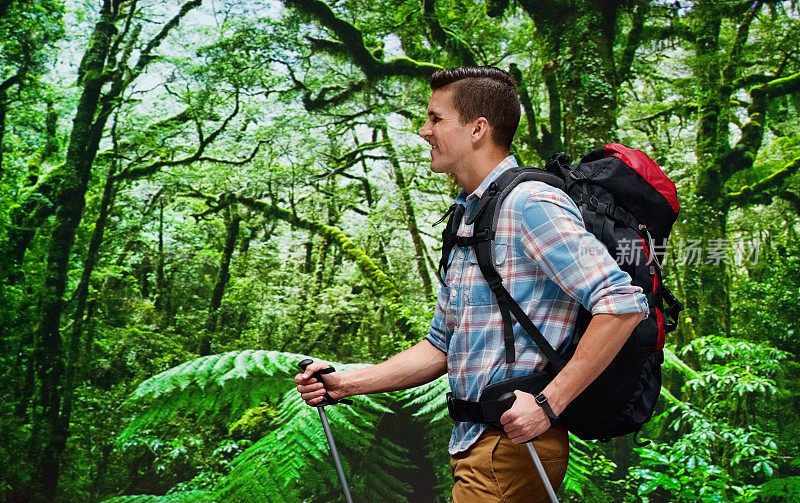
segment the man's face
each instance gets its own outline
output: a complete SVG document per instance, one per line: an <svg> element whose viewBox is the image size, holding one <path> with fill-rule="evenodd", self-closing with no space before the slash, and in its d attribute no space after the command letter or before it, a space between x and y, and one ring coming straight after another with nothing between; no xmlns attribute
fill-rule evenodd
<svg viewBox="0 0 800 503"><path fill-rule="evenodd" d="M453 89L449 86L433 91L427 110L429 116L418 134L431 144L431 171L438 173L453 173L458 180L459 171L464 165L465 157L470 154L472 147L471 142L472 124L460 124L459 115L453 105Z"/></svg>

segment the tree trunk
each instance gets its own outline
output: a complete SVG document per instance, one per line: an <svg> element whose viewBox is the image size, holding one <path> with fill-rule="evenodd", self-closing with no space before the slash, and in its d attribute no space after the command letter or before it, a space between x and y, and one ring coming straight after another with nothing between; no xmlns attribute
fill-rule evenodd
<svg viewBox="0 0 800 503"><path fill-rule="evenodd" d="M563 117L563 129L564 143L570 156L575 158L615 139L617 100L616 89L618 85L613 52L614 37L616 25L617 2L573 2L569 1L551 2L538 2L530 0L520 0L520 5L532 18L538 32L543 35L545 43L545 79L550 96L551 131L557 131L557 125L553 123L554 117ZM559 93L553 96L556 88L549 80L557 77ZM551 145L558 145L557 141L551 140ZM560 115L557 109L560 103L561 109Z"/></svg>
<svg viewBox="0 0 800 503"><path fill-rule="evenodd" d="M166 294L165 287L164 264L165 263L164 250L163 226L164 203L162 197L159 202L159 222L158 245L158 258L156 272L156 295L154 303L155 310L165 311L165 298Z"/></svg>
<svg viewBox="0 0 800 503"><path fill-rule="evenodd" d="M84 314L87 304L91 276L96 264L115 190L113 174L113 169L109 173L105 182L98 215L84 262L82 275L75 294L76 306L73 318L69 347L66 357L66 369L63 392L64 396L61 413L63 424L68 425L70 420L73 402L73 394L76 384L76 377L81 363L88 363L80 354L84 323ZM81 373L86 376L86 371Z"/></svg>
<svg viewBox="0 0 800 503"><path fill-rule="evenodd" d="M5 123L7 107L6 102L7 97L5 88L0 88L0 181L2 181L3 175L3 154L4 150L3 145L3 141L5 130Z"/></svg>
<svg viewBox="0 0 800 503"><path fill-rule="evenodd" d="M417 272L422 282L423 291L426 298L431 298L433 294L431 279L425 260L424 246L417 224L413 203L411 199L410 192L405 180L396 150L394 148L389 137L386 125L382 125L380 129L382 138L386 143L385 148L391 164L395 181L403 203L404 213L408 230L414 247Z"/></svg>
<svg viewBox="0 0 800 503"><path fill-rule="evenodd" d="M230 264L238 236L241 218L236 211L229 208L227 222L227 230L224 248L220 256L220 265L218 278L213 291L211 299L208 317L206 322L205 333L200 342L199 351L199 356L206 356L211 354L211 336L218 328L219 311L226 287L230 279Z"/></svg>
<svg viewBox="0 0 800 503"><path fill-rule="evenodd" d="M37 467L37 478L42 501L55 501L57 492L61 458L68 434L68 425L60 416L63 394L64 354L60 331L60 316L64 306L63 297L66 287L70 253L85 204L85 197L93 159L86 158L85 153L103 85L106 81L103 70L115 29L112 1L106 0L83 60L83 88L74 120L60 187L56 199L55 220L48 250L43 289L40 301L42 320L37 330L34 347L34 359L39 382L38 407L34 415L34 424L32 437L33 459Z"/></svg>
<svg viewBox="0 0 800 503"><path fill-rule="evenodd" d="M696 49L697 61L699 116L696 140L696 152L699 168L694 197L685 206L685 218L691 223L687 228L687 242L698 244L703 251L726 236L726 212L721 203L723 180L719 165L720 143L728 140L719 138L720 95L719 36L721 17L717 6L712 2L704 2L698 5L698 20ZM726 285L724 264L706 264L702 251L698 263L687 263L684 273L684 286L686 294L686 308L699 335L727 335L729 330L728 315L730 306Z"/></svg>

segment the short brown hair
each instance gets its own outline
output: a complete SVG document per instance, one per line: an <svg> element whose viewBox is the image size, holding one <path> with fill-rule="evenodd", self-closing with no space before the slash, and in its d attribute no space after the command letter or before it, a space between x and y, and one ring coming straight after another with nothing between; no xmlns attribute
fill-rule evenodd
<svg viewBox="0 0 800 503"><path fill-rule="evenodd" d="M520 120L520 102L517 90L517 84L512 75L498 68L489 66L461 67L436 71L431 77L430 82L431 89L435 90L452 85L454 90L453 95L454 107L458 113L462 124L470 122L480 117L485 117L492 129L492 139L496 146L510 148L512 141Z"/></svg>

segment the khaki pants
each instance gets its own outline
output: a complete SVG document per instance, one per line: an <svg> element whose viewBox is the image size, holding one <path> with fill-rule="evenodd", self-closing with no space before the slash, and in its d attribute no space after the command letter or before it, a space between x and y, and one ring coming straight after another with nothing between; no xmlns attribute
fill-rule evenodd
<svg viewBox="0 0 800 503"><path fill-rule="evenodd" d="M513 444L505 434L490 428L468 450L452 456L450 462L454 480L451 503L534 502L545 502L549 501L546 491L525 444ZM564 478L569 458L568 432L562 427L554 427L541 435L533 443L554 489L558 490Z"/></svg>

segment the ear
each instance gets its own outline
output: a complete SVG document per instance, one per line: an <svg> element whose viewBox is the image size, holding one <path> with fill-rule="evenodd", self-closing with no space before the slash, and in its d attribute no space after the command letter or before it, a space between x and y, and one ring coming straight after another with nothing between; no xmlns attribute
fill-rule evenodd
<svg viewBox="0 0 800 503"><path fill-rule="evenodd" d="M474 121L473 125L473 129L471 137L472 142L475 143L480 142L484 137L487 141L490 137L490 127L488 122L485 117L479 117Z"/></svg>

